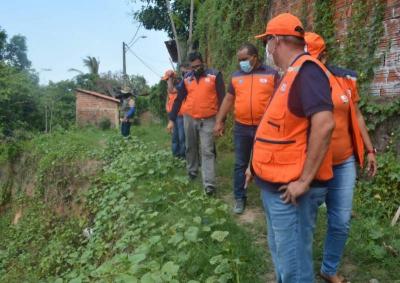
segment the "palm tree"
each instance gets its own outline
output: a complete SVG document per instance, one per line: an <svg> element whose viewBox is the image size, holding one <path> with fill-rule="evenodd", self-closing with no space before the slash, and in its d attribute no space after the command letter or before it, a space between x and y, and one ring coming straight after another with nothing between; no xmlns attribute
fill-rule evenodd
<svg viewBox="0 0 400 283"><path fill-rule="evenodd" d="M99 75L99 67L100 63L99 59L95 58L96 57L87 56L83 61L84 66L88 68L89 72L88 74L95 75ZM85 73L80 70L75 68L71 68L67 70L71 72L76 72L80 74L78 75L82 75Z"/></svg>
<svg viewBox="0 0 400 283"><path fill-rule="evenodd" d="M83 60L84 66L86 66L89 70L89 74L99 75L99 67L100 61L94 57L88 56L84 59Z"/></svg>

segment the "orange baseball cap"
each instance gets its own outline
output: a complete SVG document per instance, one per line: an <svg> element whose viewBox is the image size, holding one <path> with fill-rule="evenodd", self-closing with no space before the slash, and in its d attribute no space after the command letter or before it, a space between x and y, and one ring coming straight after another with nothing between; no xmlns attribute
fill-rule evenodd
<svg viewBox="0 0 400 283"><path fill-rule="evenodd" d="M326 49L326 46L324 40L321 36L316 33L310 32L306 32L304 38L306 43L307 49L311 56L315 58L318 58L321 53Z"/></svg>
<svg viewBox="0 0 400 283"><path fill-rule="evenodd" d="M168 80L171 76L175 76L175 72L172 70L167 70L164 75L161 79L162 80Z"/></svg>
<svg viewBox="0 0 400 283"><path fill-rule="evenodd" d="M267 23L265 33L255 36L255 38L260 39L265 37L269 35L290 35L299 37L304 38L304 29L302 24L300 20L295 16L289 13L283 13L273 18Z"/></svg>

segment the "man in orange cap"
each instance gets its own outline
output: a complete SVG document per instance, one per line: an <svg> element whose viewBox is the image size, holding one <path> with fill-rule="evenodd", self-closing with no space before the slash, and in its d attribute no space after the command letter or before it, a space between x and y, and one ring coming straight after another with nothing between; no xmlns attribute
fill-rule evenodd
<svg viewBox="0 0 400 283"><path fill-rule="evenodd" d="M313 235L318 207L325 199L326 191L326 183L332 176L331 158L327 153L334 125L332 112L333 108L328 77L324 66L320 62L304 52L304 29L299 19L291 14L286 13L279 15L268 22L265 33L255 37L265 41L267 54L284 73L280 82L276 89L256 132L251 163L251 170L255 176L256 183L261 189L261 195L268 225L268 243L275 267L277 283L314 283L314 274L312 256Z"/></svg>
<svg viewBox="0 0 400 283"><path fill-rule="evenodd" d="M177 87L178 91L178 95L172 107L169 117L169 122L167 126L168 132L173 129L177 115L180 110L183 112L184 120L186 155L187 170L190 179L196 179L200 165L199 154L201 157L201 172L204 190L207 195L214 195L216 191L215 165L216 155L213 131L215 124L215 117L224 98L225 94L225 87L222 73L214 69L206 68L201 54L197 51L189 54L188 59L190 63L191 72L186 75L181 83Z"/></svg>
<svg viewBox="0 0 400 283"><path fill-rule="evenodd" d="M344 280L336 274L349 232L352 207L353 194L356 180L356 159L363 167L364 151L364 145L368 150L367 161L367 170L371 176L375 175L377 167L375 152L366 127L363 116L358 108L357 104L360 99L357 91L356 80L357 74L353 71L340 68L335 66L326 65L331 74L330 79L334 109L334 117L336 125L332 138L331 149L332 147L333 178L328 183L328 191L325 202L327 206L328 226L323 255L323 259L321 267L321 275L326 281L334 283L340 283ZM312 57L319 59L324 65L327 60L327 55L325 43L322 37L315 33L309 33L305 34L306 48Z"/></svg>
<svg viewBox="0 0 400 283"><path fill-rule="evenodd" d="M185 139L184 126L182 112L180 111L177 116L172 133L172 139L171 144L172 152L173 156L180 158L185 158ZM172 107L177 96L177 90L175 86L180 82L176 74L173 70L167 70L162 78L162 80L166 81L168 85L166 105L166 111L168 115L172 111ZM181 66L181 71L184 73L187 69L183 66Z"/></svg>

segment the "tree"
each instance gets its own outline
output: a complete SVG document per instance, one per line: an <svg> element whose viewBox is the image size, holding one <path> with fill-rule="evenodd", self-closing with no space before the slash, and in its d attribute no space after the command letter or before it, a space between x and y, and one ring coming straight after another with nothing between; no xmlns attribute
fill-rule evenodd
<svg viewBox="0 0 400 283"><path fill-rule="evenodd" d="M8 65L0 61L0 136L14 136L18 133L40 129L41 113L39 109L39 93L38 78L35 73L24 70L22 71L14 67Z"/></svg>
<svg viewBox="0 0 400 283"><path fill-rule="evenodd" d="M88 56L84 59L83 60L84 66L88 68L89 72L89 74L98 75L99 75L99 69L100 61L94 57Z"/></svg>
<svg viewBox="0 0 400 283"><path fill-rule="evenodd" d="M9 137L22 135L27 129L32 130L36 130L40 128L40 124L41 114L39 110L39 81L37 73L33 70L30 70L31 63L28 59L27 52L26 38L21 35L15 35L7 42L7 32L0 28L0 121L0 137Z"/></svg>
<svg viewBox="0 0 400 283"><path fill-rule="evenodd" d="M31 63L28 59L27 52L26 38L21 35L14 35L7 43L7 32L0 27L0 61L18 69L19 70L26 70L31 67Z"/></svg>
<svg viewBox="0 0 400 283"><path fill-rule="evenodd" d="M72 125L75 121L75 98L74 91L76 87L76 83L70 80L65 80L56 83L50 82L48 86L42 88L41 93L41 108L44 109L45 116L44 119L44 124L45 132L51 132L54 127L67 128Z"/></svg>
<svg viewBox="0 0 400 283"><path fill-rule="evenodd" d="M21 70L29 69L31 67L31 63L28 59L27 54L27 50L26 39L24 36L20 35L14 35L10 40L6 47L4 58L9 64L18 69Z"/></svg>
<svg viewBox="0 0 400 283"><path fill-rule="evenodd" d="M190 53L193 44L191 35L192 31L193 23L196 19L196 14L193 12L204 0L177 0L173 1L165 0L140 0L147 5L145 5L138 11L134 13L135 19L142 23L145 28L148 29L161 30L167 32L168 36L178 42L177 48L183 47L183 49ZM184 52L181 52L181 60L185 59ZM173 32L175 28L176 33Z"/></svg>

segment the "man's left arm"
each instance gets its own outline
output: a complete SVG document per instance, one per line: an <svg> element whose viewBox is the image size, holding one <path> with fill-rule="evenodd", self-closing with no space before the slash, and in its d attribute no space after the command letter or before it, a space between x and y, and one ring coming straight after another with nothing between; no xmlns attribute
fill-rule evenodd
<svg viewBox="0 0 400 283"><path fill-rule="evenodd" d="M218 98L218 108L221 106L225 96L225 86L222 73L220 72L219 72L216 77L216 90Z"/></svg>

